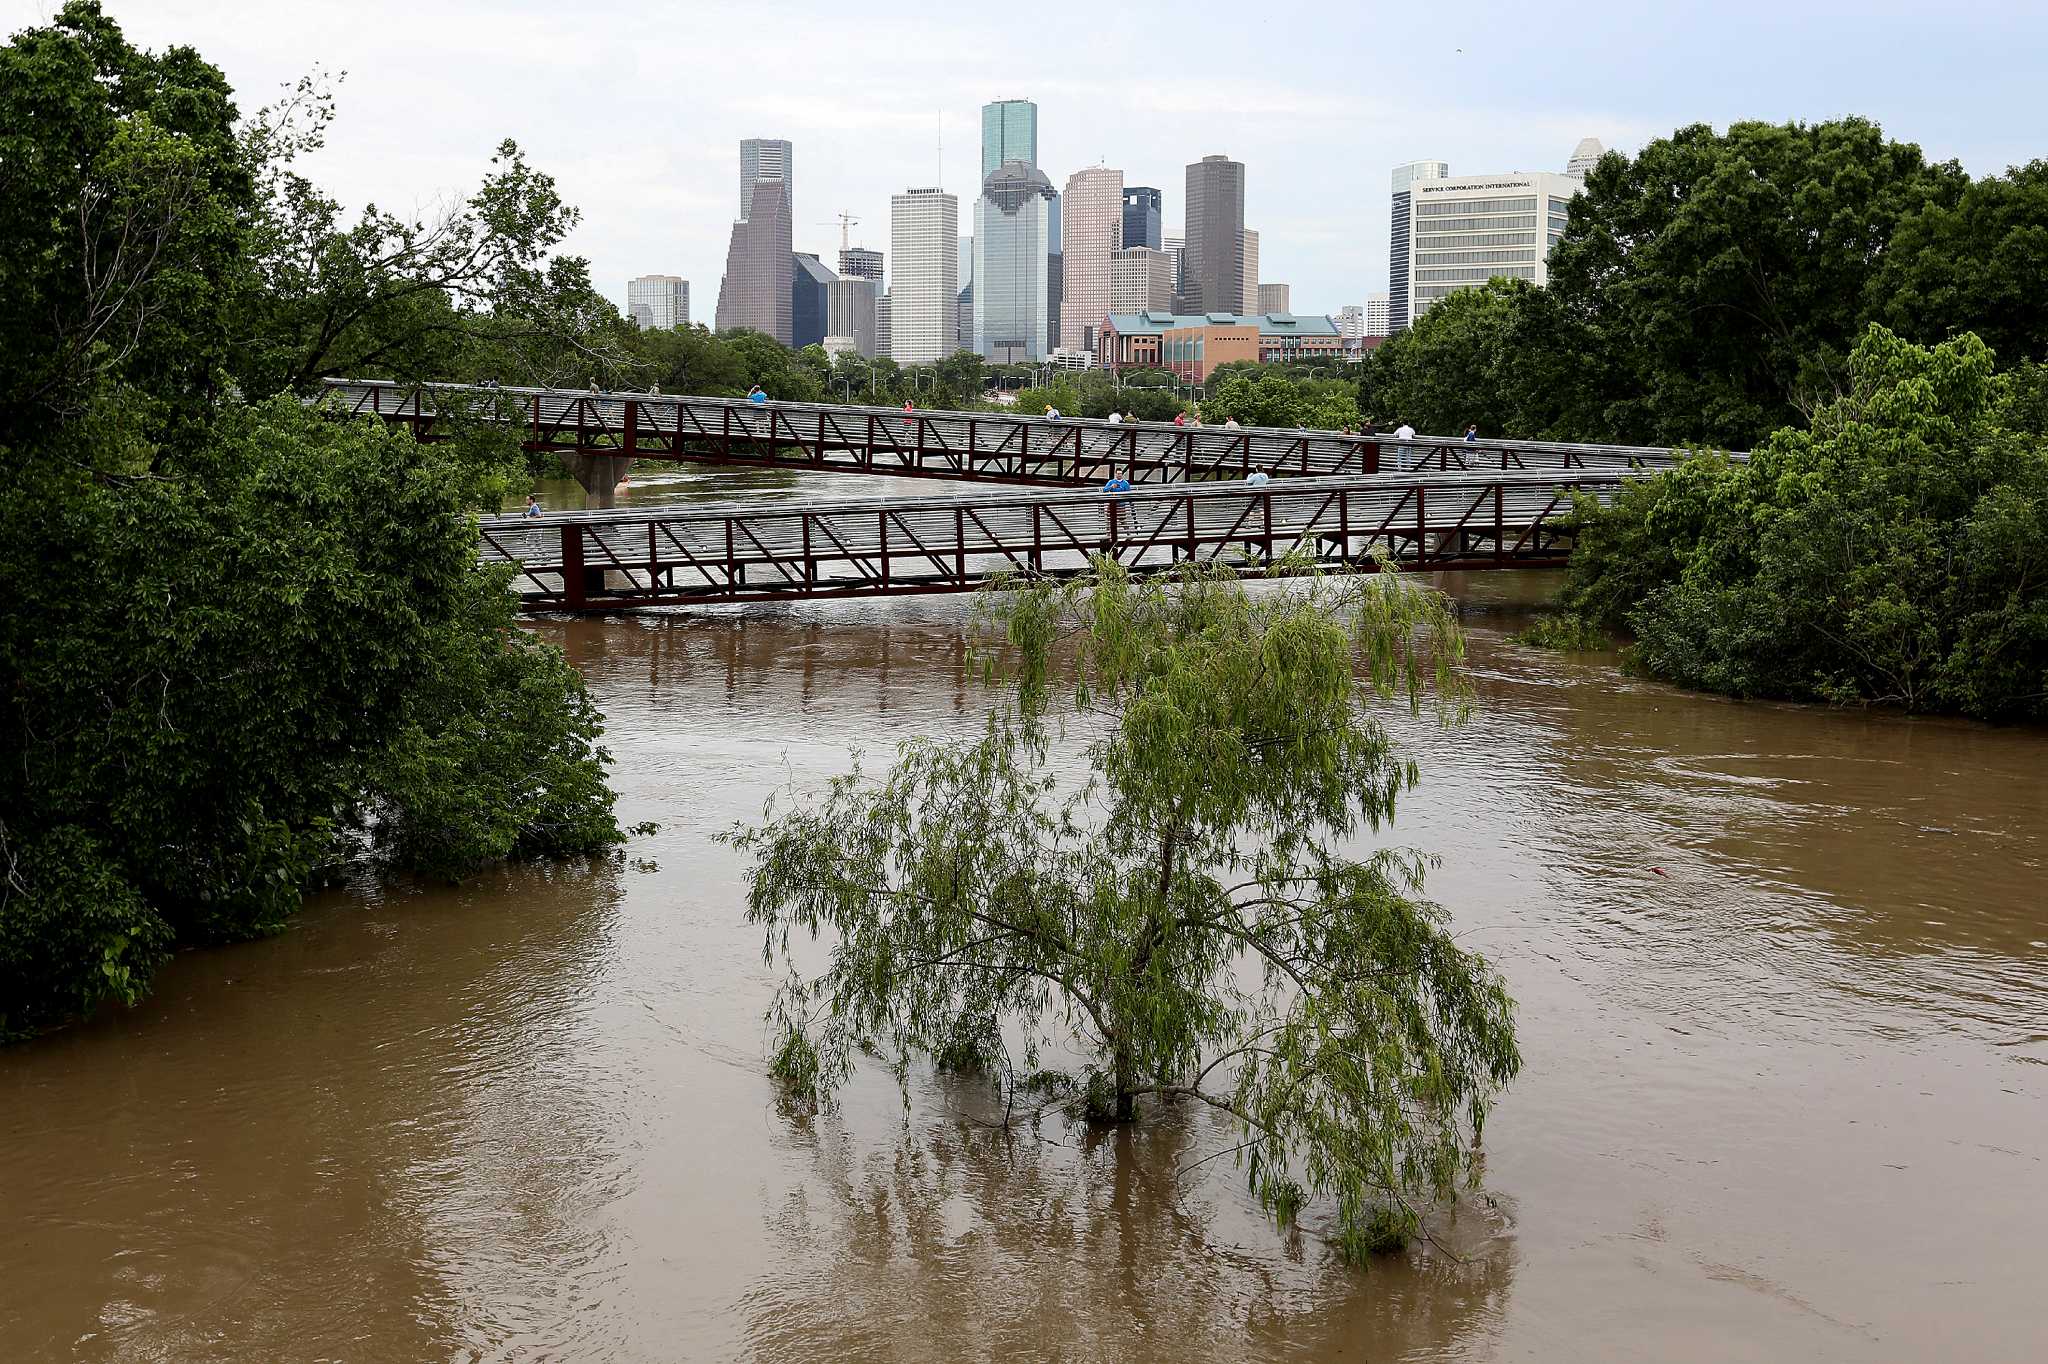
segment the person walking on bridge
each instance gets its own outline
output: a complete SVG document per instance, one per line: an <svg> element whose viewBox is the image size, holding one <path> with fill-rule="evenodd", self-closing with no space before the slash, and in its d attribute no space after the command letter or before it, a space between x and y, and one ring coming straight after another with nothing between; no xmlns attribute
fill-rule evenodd
<svg viewBox="0 0 2048 1364"><path fill-rule="evenodd" d="M523 514L527 518L537 518L543 514L543 510L536 494L531 492L527 495L527 499Z"/></svg>
<svg viewBox="0 0 2048 1364"><path fill-rule="evenodd" d="M1408 470L1414 458L1414 451L1411 444L1416 434L1414 429L1404 418L1393 433L1396 440L1401 443L1396 452L1395 468L1397 472Z"/></svg>
<svg viewBox="0 0 2048 1364"><path fill-rule="evenodd" d="M1478 440L1476 423L1469 423L1464 433L1463 440L1468 443L1474 443Z"/></svg>
<svg viewBox="0 0 2048 1364"><path fill-rule="evenodd" d="M763 407L767 404L768 398L763 388L758 383L752 386L747 396L747 400L752 406Z"/></svg>

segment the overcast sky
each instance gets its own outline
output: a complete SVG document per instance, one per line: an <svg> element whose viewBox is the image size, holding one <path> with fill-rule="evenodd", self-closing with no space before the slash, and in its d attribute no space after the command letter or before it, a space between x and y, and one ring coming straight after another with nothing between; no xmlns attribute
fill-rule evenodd
<svg viewBox="0 0 2048 1364"><path fill-rule="evenodd" d="M1440 157L1458 174L1559 168L1582 135L1627 151L1684 123L1864 116L1979 175L2048 153L2048 0L1905 4L1890 0L1609 0L1583 4L1261 3L974 4L959 0L633 4L598 0L108 0L107 8L142 46L190 43L227 72L248 112L315 65L347 73L331 143L311 172L346 202L409 210L473 186L499 138L515 137L585 216L570 244L616 300L630 275L675 272L691 280L693 319L710 321L737 196L737 139L756 135L794 140L796 248L835 258L842 209L860 216L853 240L887 251L889 194L936 180L961 195L964 232L978 173L978 106L994 98L1029 97L1040 105L1040 164L1058 187L1073 170L1100 162L1165 192L1168 226L1182 222L1185 164L1216 151L1247 163L1247 225L1261 232L1261 278L1291 283L1297 312L1326 312L1387 287L1388 172L1396 162ZM9 33L54 12L50 0L0 0Z"/></svg>

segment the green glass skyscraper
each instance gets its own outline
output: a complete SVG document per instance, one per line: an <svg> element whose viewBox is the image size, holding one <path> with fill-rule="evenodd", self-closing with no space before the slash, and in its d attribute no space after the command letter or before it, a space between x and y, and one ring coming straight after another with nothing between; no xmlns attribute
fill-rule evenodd
<svg viewBox="0 0 2048 1364"><path fill-rule="evenodd" d="M989 103L982 107L981 174L983 180L1005 163L1015 161L1033 168L1037 167L1037 108L1030 100L1004 100Z"/></svg>

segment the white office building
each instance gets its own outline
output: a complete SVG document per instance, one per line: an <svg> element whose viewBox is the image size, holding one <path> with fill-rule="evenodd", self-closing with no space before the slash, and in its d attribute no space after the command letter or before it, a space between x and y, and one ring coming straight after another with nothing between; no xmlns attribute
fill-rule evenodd
<svg viewBox="0 0 2048 1364"><path fill-rule="evenodd" d="M900 364L938 361L958 348L958 199L936 187L913 188L892 196L891 276L889 294L890 356Z"/></svg>
<svg viewBox="0 0 2048 1364"><path fill-rule="evenodd" d="M1362 336L1384 337L1390 335L1390 296L1385 293L1367 295L1363 310L1363 327Z"/></svg>
<svg viewBox="0 0 2048 1364"><path fill-rule="evenodd" d="M1526 279L1540 286L1548 283L1547 258L1564 231L1569 200L1584 188L1581 176L1548 172L1523 172L1459 177L1411 174L1404 189L1401 178L1418 167L1443 168L1442 162L1427 162L1396 169L1391 274L1389 332L1402 331L1438 300L1461 289L1477 287L1494 278ZM1583 143L1574 159L1584 158Z"/></svg>
<svg viewBox="0 0 2048 1364"><path fill-rule="evenodd" d="M628 313L643 330L666 330L689 323L689 282L678 275L652 274L629 279L627 292Z"/></svg>

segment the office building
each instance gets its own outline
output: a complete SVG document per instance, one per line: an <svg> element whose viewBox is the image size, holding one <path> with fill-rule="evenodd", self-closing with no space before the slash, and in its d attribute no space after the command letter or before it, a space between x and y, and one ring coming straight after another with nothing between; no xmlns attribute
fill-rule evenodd
<svg viewBox="0 0 2048 1364"><path fill-rule="evenodd" d="M987 176L975 207L971 333L964 343L993 363L1016 363L1043 358L1051 347L1050 261L1055 219L1055 192L1043 172L1020 161L1008 161Z"/></svg>
<svg viewBox="0 0 2048 1364"><path fill-rule="evenodd" d="M1222 155L1210 155L1186 168L1186 240L1182 261L1182 292L1190 312L1240 312L1245 298L1243 253L1245 166Z"/></svg>
<svg viewBox="0 0 2048 1364"><path fill-rule="evenodd" d="M645 330L666 330L689 323L689 282L680 276L656 274L633 278L628 283L628 314Z"/></svg>
<svg viewBox="0 0 2048 1364"><path fill-rule="evenodd" d="M1364 335L1383 337L1391 334L1390 296L1386 294L1369 294L1366 299L1364 307L1365 321Z"/></svg>
<svg viewBox="0 0 2048 1364"><path fill-rule="evenodd" d="M1171 258L1162 250L1139 246L1120 249L1113 258L1110 304L1110 313L1136 313L1172 310L1173 287Z"/></svg>
<svg viewBox="0 0 2048 1364"><path fill-rule="evenodd" d="M827 284L827 336L845 339L853 352L870 359L879 353L878 312L880 284L875 279L843 276Z"/></svg>
<svg viewBox="0 0 2048 1364"><path fill-rule="evenodd" d="M957 348L958 262L958 199L937 187L919 187L892 196L891 251L893 271L890 288L891 357L901 364L938 361Z"/></svg>
<svg viewBox="0 0 2048 1364"><path fill-rule="evenodd" d="M783 182L771 179L755 182L750 214L734 223L716 311L716 329L749 328L764 333L787 345L792 343L793 258L789 212Z"/></svg>
<svg viewBox="0 0 2048 1364"><path fill-rule="evenodd" d="M1427 160L1413 162L1394 168L1392 175L1392 211L1390 229L1390 334L1406 328L1410 314L1410 243L1413 191L1420 183L1443 179L1449 175L1448 162Z"/></svg>
<svg viewBox="0 0 2048 1364"><path fill-rule="evenodd" d="M1589 173L1605 154L1606 150L1599 138L1588 137L1581 140L1575 148L1565 167L1565 174L1582 178Z"/></svg>
<svg viewBox="0 0 2048 1364"><path fill-rule="evenodd" d="M1257 286L1257 312L1261 314L1291 313L1291 287L1285 283L1270 283L1261 281Z"/></svg>
<svg viewBox="0 0 2048 1364"><path fill-rule="evenodd" d="M1261 311L1259 304L1259 238L1256 231L1245 229L1240 234L1240 253L1241 267L1239 303L1235 311L1247 315L1254 315Z"/></svg>
<svg viewBox="0 0 2048 1364"><path fill-rule="evenodd" d="M1173 287L1177 296L1183 294L1185 289L1184 262L1185 238L1183 234L1163 236L1162 241L1162 248L1171 260L1173 272Z"/></svg>
<svg viewBox="0 0 2048 1364"><path fill-rule="evenodd" d="M1122 242L1124 248L1141 247L1159 249L1163 247L1162 196L1158 189L1147 187L1126 187L1124 191Z"/></svg>
<svg viewBox="0 0 2048 1364"><path fill-rule="evenodd" d="M1365 334L1365 310L1362 305L1343 305L1332 318L1338 330L1339 335L1348 341L1361 339Z"/></svg>
<svg viewBox="0 0 2048 1364"><path fill-rule="evenodd" d="M851 247L842 249L839 255L838 273L843 278L858 278L872 280L879 286L884 278L884 258L882 253L865 248Z"/></svg>
<svg viewBox="0 0 2048 1364"><path fill-rule="evenodd" d="M792 345L799 348L813 344L820 344L828 333L828 288L838 278L815 254L795 253L792 264Z"/></svg>
<svg viewBox="0 0 2048 1364"><path fill-rule="evenodd" d="M877 301L876 355L882 357L893 356L892 298L886 291L879 294Z"/></svg>
<svg viewBox="0 0 2048 1364"><path fill-rule="evenodd" d="M1037 168L1037 107L1032 101L1019 99L990 102L982 107L981 176L983 181L1006 162L1017 161L1030 168Z"/></svg>
<svg viewBox="0 0 2048 1364"><path fill-rule="evenodd" d="M1061 246L1063 261L1060 344L1072 350L1092 350L1092 337L1109 311L1112 257L1121 246L1123 195L1122 170L1094 166L1074 173L1067 181L1061 200Z"/></svg>
<svg viewBox="0 0 2048 1364"><path fill-rule="evenodd" d="M1345 343L1328 317L1295 317L1287 314L1250 316L1216 313L1189 315L1155 311L1135 314L1116 313L1106 319L1096 350L1098 361L1106 369L1160 368L1191 382L1206 382L1220 365L1234 362L1281 363L1300 359L1343 356Z"/></svg>
<svg viewBox="0 0 2048 1364"><path fill-rule="evenodd" d="M1390 332L1402 331L1441 297L1503 277L1547 284L1547 257L1565 229L1568 201L1584 187L1581 177L1549 172L1520 172L1460 177L1441 175L1411 178L1405 192L1399 189L1403 167L1396 171L1394 249L1390 257ZM1442 168L1441 162L1417 164Z"/></svg>
<svg viewBox="0 0 2048 1364"><path fill-rule="evenodd" d="M781 184L784 210L793 219L793 144L787 139L742 139L740 146L739 214L743 220L749 216L753 201L753 187L759 182L773 180Z"/></svg>

